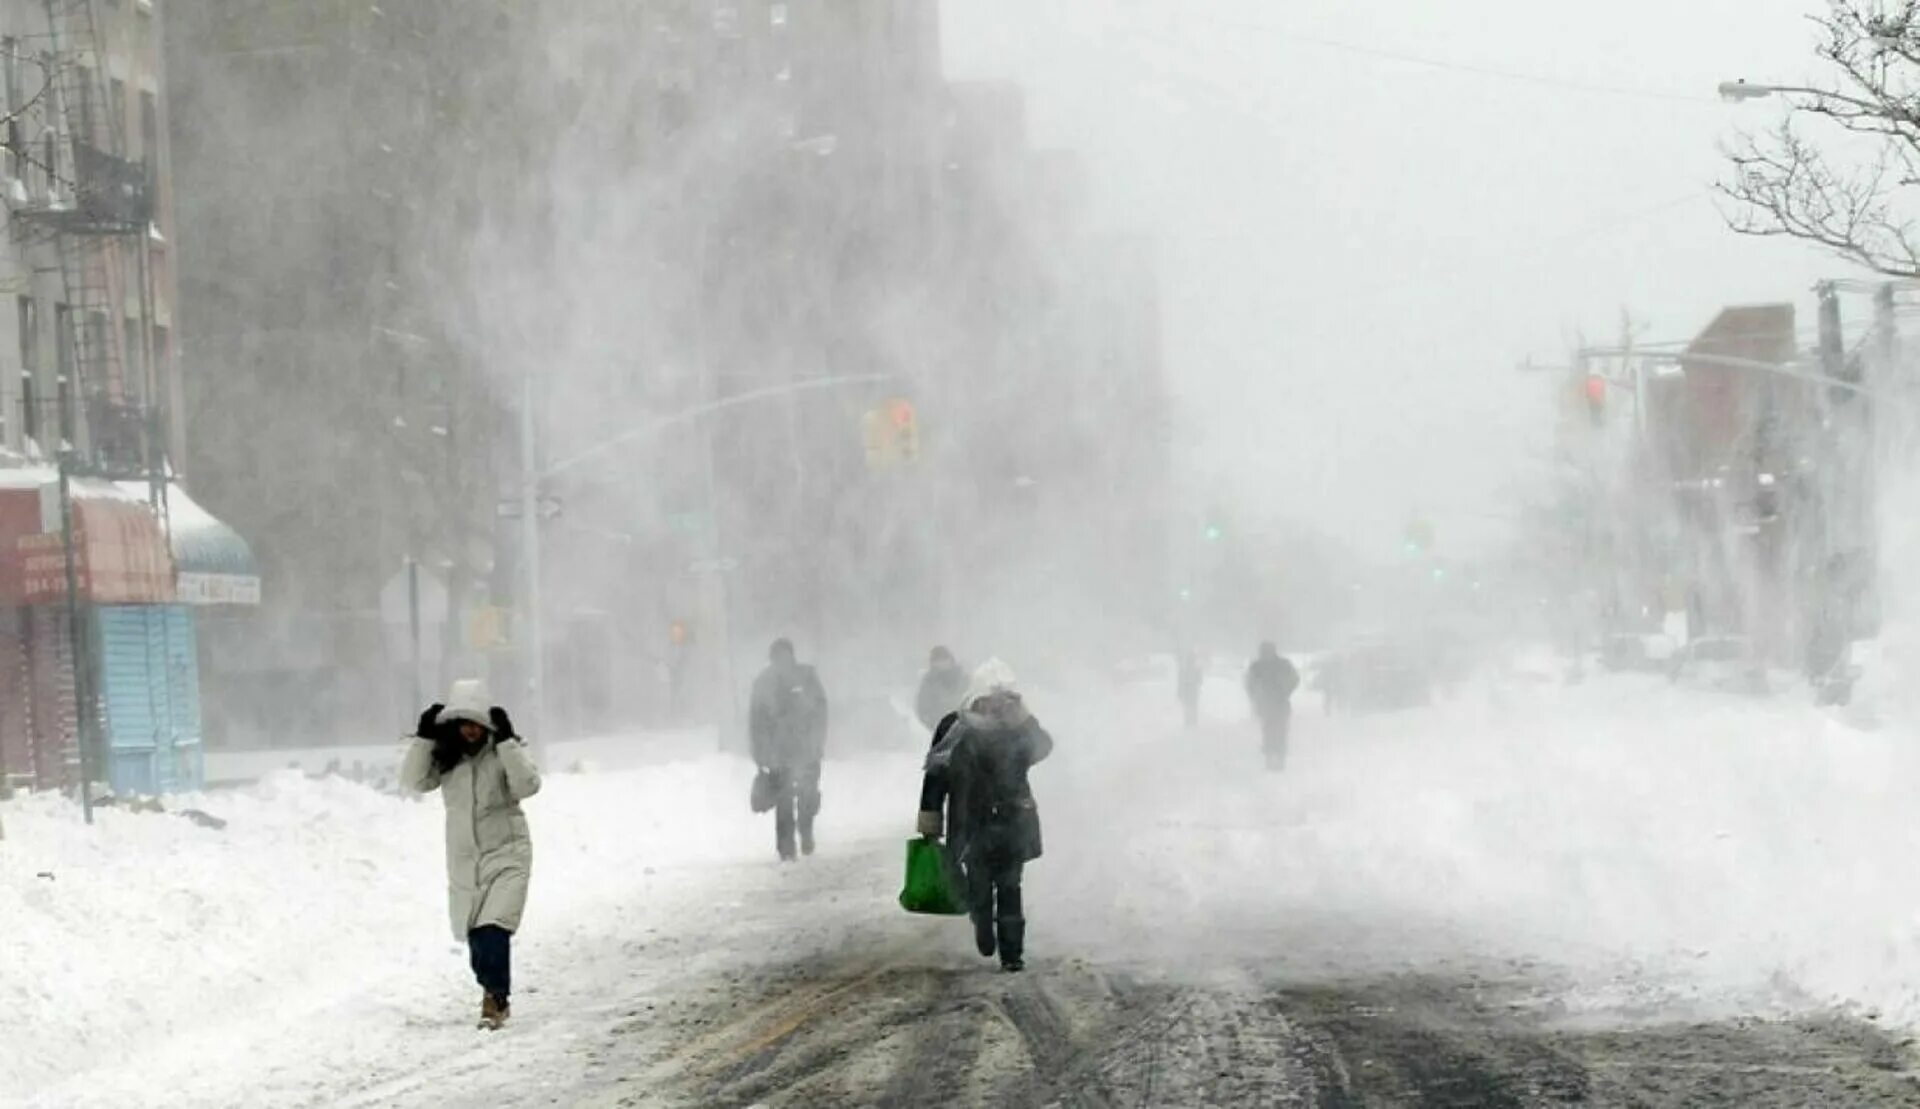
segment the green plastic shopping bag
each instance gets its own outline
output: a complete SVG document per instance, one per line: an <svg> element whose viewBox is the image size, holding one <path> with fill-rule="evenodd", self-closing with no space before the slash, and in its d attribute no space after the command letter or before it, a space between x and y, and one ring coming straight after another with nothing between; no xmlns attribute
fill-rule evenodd
<svg viewBox="0 0 1920 1109"><path fill-rule="evenodd" d="M934 839L917 838L907 841L905 884L899 898L900 905L910 913L938 915L963 915L968 911L965 902L956 887L953 871L948 862L944 846Z"/></svg>

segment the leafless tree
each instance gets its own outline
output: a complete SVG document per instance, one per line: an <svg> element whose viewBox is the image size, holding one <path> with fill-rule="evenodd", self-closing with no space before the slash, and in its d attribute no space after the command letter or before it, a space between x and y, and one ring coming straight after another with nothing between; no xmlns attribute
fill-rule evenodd
<svg viewBox="0 0 1920 1109"><path fill-rule="evenodd" d="M1920 0L1830 0L1827 13L1813 18L1821 33L1817 54L1834 73L1830 84L1782 90L1791 105L1779 126L1762 135L1743 135L1726 150L1733 172L1717 188L1733 204L1726 217L1734 231L1755 236L1786 236L1817 244L1881 273L1909 277L1920 276L1920 141ZM1806 136L1813 130L1828 130L1833 141L1820 145Z"/></svg>

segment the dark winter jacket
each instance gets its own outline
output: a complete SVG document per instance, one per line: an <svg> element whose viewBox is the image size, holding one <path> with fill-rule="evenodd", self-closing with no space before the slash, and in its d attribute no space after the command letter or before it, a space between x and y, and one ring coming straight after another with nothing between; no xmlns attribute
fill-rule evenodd
<svg viewBox="0 0 1920 1109"><path fill-rule="evenodd" d="M1264 719L1290 713L1290 699L1300 684L1299 674L1293 664L1282 655L1262 655L1252 663L1247 673L1245 682L1248 695L1256 714Z"/></svg>
<svg viewBox="0 0 1920 1109"><path fill-rule="evenodd" d="M757 765L775 769L793 769L819 763L824 756L829 708L823 687L813 667L799 664L789 667L769 666L754 682L749 713L749 737L752 757Z"/></svg>
<svg viewBox="0 0 1920 1109"><path fill-rule="evenodd" d="M925 727L936 729L945 717L960 707L961 699L969 687L969 673L956 662L929 668L921 680L916 700L916 714Z"/></svg>
<svg viewBox="0 0 1920 1109"><path fill-rule="evenodd" d="M950 714L939 723L927 761L920 806L921 812L939 812L945 805L948 842L954 859L964 864L1031 861L1042 856L1043 847L1039 814L1028 780L1029 769L1050 755L1054 740L1030 714L1014 722L985 719L971 712Z"/></svg>

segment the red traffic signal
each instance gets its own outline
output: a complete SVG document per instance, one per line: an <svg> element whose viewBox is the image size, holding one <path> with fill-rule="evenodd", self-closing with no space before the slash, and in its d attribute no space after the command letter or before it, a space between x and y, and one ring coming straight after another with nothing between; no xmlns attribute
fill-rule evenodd
<svg viewBox="0 0 1920 1109"><path fill-rule="evenodd" d="M1597 374L1587 374L1581 384L1581 392L1587 406L1590 418L1597 424L1604 416L1609 385L1607 379Z"/></svg>
<svg viewBox="0 0 1920 1109"><path fill-rule="evenodd" d="M903 429L911 427L915 421L915 412L911 402L904 400L894 400L889 406L889 414L892 422L896 428Z"/></svg>

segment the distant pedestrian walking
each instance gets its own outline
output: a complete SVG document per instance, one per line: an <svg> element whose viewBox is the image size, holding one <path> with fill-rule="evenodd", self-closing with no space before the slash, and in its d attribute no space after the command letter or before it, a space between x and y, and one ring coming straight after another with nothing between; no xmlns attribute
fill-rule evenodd
<svg viewBox="0 0 1920 1109"><path fill-rule="evenodd" d="M1186 727L1191 730L1199 725L1200 696L1204 677L1204 661L1197 651L1189 650L1181 653L1178 660L1177 688Z"/></svg>
<svg viewBox="0 0 1920 1109"><path fill-rule="evenodd" d="M941 721L925 766L918 823L920 834L933 839L946 833L950 855L964 873L978 951L988 958L997 954L1004 969L1012 973L1024 969L1025 918L1022 887L1024 865L1042 856L1041 822L1028 780L1029 770L1051 754L1053 739L1026 708L1010 668L995 658L977 669L961 708Z"/></svg>
<svg viewBox="0 0 1920 1109"><path fill-rule="evenodd" d="M941 720L958 708L969 684L970 676L946 646L936 646L931 650L928 668L922 677L916 698L916 716L928 730L937 728Z"/></svg>
<svg viewBox="0 0 1920 1109"><path fill-rule="evenodd" d="M450 922L455 936L468 944L472 969L483 991L479 1026L496 1030L508 1020L510 992L510 942L522 919L529 885L533 846L521 803L540 791L541 776L503 708L491 705L483 682L456 681L446 704L433 704L420 716L415 738L405 753L400 774L403 787L421 793L439 790L444 804Z"/></svg>
<svg viewBox="0 0 1920 1109"><path fill-rule="evenodd" d="M777 852L783 862L796 859L795 836L798 832L798 853L811 855L815 849L814 823L821 806L820 777L826 742L828 707L825 691L813 667L799 663L790 640L777 639L770 648L770 665L756 678L751 695L749 727L750 751L762 778L770 784L775 815Z"/></svg>
<svg viewBox="0 0 1920 1109"><path fill-rule="evenodd" d="M1291 697L1300 684L1299 674L1291 662L1279 654L1275 645L1269 642L1261 644L1258 656L1248 669L1245 684L1251 706L1261 725L1263 753L1267 769L1275 771L1283 769L1286 761L1291 719Z"/></svg>

